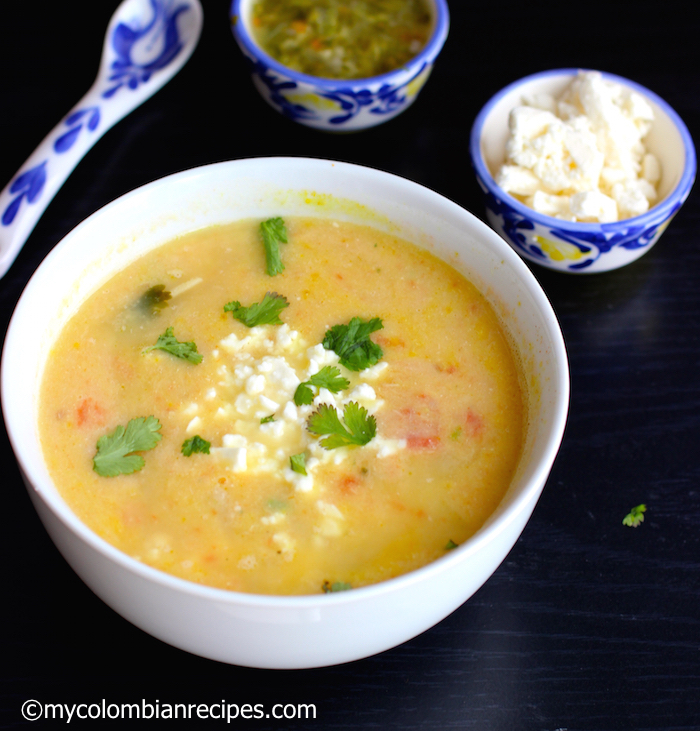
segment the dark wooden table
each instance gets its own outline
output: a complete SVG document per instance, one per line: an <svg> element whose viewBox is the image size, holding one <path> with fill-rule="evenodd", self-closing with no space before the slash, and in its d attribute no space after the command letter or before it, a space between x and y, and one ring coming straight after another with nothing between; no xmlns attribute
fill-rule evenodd
<svg viewBox="0 0 700 731"><path fill-rule="evenodd" d="M700 729L700 198L696 189L657 245L636 263L612 273L575 277L532 267L559 316L570 355L572 382L571 412L561 451L532 519L507 559L477 594L447 619L421 636L379 656L338 667L301 671L259 671L210 662L162 644L126 622L98 600L69 569L44 532L22 485L5 432L0 435L2 454L2 625L0 726L12 728L24 725L19 708L28 699L57 703L113 702L315 704L316 720L236 720L238 729L344 728L521 730ZM274 155L312 156L355 162L390 171L433 188L483 218L483 209L468 159L467 142L471 123L481 106L497 89L528 73L555 67L597 67L635 80L667 99L700 141L700 29L687 3L500 3L475 4L452 0L452 32L427 87L411 110L385 125L354 135L333 136L309 130L277 115L258 98L228 28L228 0L204 0L205 28L195 56L171 83L109 132L84 159L47 210L14 266L0 283L2 332L28 279L50 249L87 215L125 192L171 172L225 159ZM36 145L92 83L113 2L58 3L5 1L0 8L0 184L10 179ZM647 505L646 521L636 529L623 526L622 517L639 502Z"/></svg>

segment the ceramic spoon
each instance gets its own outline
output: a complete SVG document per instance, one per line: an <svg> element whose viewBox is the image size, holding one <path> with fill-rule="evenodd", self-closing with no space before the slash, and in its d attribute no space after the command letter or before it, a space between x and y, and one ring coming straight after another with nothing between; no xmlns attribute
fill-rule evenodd
<svg viewBox="0 0 700 731"><path fill-rule="evenodd" d="M93 86L71 111L47 136L0 194L0 278L6 273L49 203L81 159L104 133L168 82L188 60L198 42L203 21L203 13L199 0L124 0L111 18L106 34L99 71Z"/></svg>

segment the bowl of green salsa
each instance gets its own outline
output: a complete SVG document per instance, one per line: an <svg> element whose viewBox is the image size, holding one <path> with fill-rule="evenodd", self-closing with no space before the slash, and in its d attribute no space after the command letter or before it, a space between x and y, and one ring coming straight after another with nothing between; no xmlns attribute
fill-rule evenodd
<svg viewBox="0 0 700 731"><path fill-rule="evenodd" d="M355 131L380 124L396 116L412 103L427 80L448 35L449 13L445 0L291 0L281 3L276 0L233 0L230 11L232 32L249 66L254 84L265 100L286 117L308 126L328 131Z"/></svg>

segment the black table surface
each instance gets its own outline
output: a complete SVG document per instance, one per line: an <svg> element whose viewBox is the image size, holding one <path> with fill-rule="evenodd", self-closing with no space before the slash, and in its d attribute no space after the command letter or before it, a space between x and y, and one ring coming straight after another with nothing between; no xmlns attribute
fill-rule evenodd
<svg viewBox="0 0 700 731"><path fill-rule="evenodd" d="M268 729L343 728L525 730L700 729L700 239L700 198L696 189L656 246L631 266L602 275L570 276L531 266L560 319L570 358L572 389L570 415L562 447L541 498L519 541L492 577L467 603L423 635L377 656L332 668L295 671L254 670L202 659L162 643L129 624L96 598L68 567L47 536L23 487L4 428L2 432L2 625L0 726L23 726L20 708L28 698L45 703L210 703L315 704L316 719L240 720L235 727ZM475 115L492 94L516 78L553 67L599 68L635 80L663 97L683 118L696 141L700 139L700 28L688 3L593 2L585 4L507 2L480 4L451 0L451 33L428 83L413 107L389 123L354 135L330 135L285 120L258 98L228 27L228 0L204 0L205 24L201 41L189 63L168 85L107 133L85 157L50 205L0 287L2 333L28 279L52 247L85 217L125 192L167 174L206 163L253 156L292 155L350 161L395 173L434 189L483 219L484 211L468 158L468 134ZM0 7L0 184L8 182L41 139L66 114L93 81L107 23L116 2L7 2ZM631 506L647 504L646 521L635 529L621 524Z"/></svg>

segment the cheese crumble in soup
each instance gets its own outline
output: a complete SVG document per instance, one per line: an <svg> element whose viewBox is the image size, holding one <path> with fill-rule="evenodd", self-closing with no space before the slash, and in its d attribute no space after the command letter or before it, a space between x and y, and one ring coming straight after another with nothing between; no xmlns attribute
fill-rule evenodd
<svg viewBox="0 0 700 731"><path fill-rule="evenodd" d="M127 267L87 300L64 328L48 359L41 390L40 431L47 466L63 496L80 519L108 542L146 564L189 580L236 591L270 594L306 594L360 587L403 574L435 560L476 532L499 504L516 470L526 427L525 393L519 366L492 308L470 282L429 252L370 227L321 219L285 219L289 242L280 245L283 272L268 276L259 221L244 221L194 232L155 250ZM361 370L350 370L324 341L330 328L353 321L382 320L369 339L381 349L381 359ZM124 447L142 466L129 474L105 477L92 465L99 445L114 444L119 426L127 443L136 419L158 431L151 444ZM309 425L321 410L352 433L359 413L367 442L329 449ZM279 324L245 324L231 313L266 299L279 301ZM156 346L168 337L189 353L188 358ZM306 385L309 404L294 400L301 383ZM317 380L329 372L341 379L336 387Z"/></svg>

